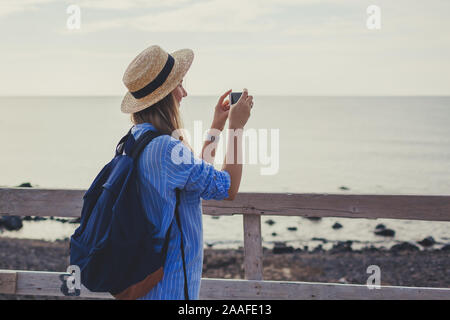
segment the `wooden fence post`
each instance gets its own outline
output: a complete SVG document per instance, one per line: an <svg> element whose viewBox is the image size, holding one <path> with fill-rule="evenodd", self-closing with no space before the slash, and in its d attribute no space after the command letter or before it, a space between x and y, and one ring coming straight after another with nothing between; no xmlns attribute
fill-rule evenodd
<svg viewBox="0 0 450 320"><path fill-rule="evenodd" d="M263 280L263 257L262 248L261 225L261 218L259 214L244 214L243 217L244 239L244 260L245 278L248 280Z"/></svg>

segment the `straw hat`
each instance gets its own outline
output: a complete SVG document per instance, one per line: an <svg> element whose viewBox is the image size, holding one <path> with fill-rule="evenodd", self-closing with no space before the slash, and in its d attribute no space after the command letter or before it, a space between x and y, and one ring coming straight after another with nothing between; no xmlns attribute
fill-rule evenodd
<svg viewBox="0 0 450 320"><path fill-rule="evenodd" d="M122 113L133 113L138 112L152 105L161 100L175 89L189 69L192 63L194 56L192 49L182 49L169 54L160 47L155 45L146 49L133 59L126 70L122 80L129 91L122 100L121 109Z"/></svg>

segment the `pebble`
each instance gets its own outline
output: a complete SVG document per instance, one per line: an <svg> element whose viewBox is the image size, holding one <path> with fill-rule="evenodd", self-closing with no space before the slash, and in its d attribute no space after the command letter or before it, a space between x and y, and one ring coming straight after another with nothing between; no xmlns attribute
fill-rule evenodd
<svg viewBox="0 0 450 320"><path fill-rule="evenodd" d="M332 227L334 229L339 229L343 227L340 223L336 222Z"/></svg>
<svg viewBox="0 0 450 320"><path fill-rule="evenodd" d="M399 244L397 244L395 245L390 248L390 250L395 252L400 251L420 251L419 247L418 247L415 245L408 242L403 242Z"/></svg>
<svg viewBox="0 0 450 320"><path fill-rule="evenodd" d="M36 216L32 217L34 216L26 216L21 220L26 221L43 221L47 220L47 218ZM51 218L53 218L52 216Z"/></svg>
<svg viewBox="0 0 450 320"><path fill-rule="evenodd" d="M391 229L379 229L381 230L376 230L374 233L377 235L383 236L387 236L391 237L395 236L395 231Z"/></svg>
<svg viewBox="0 0 450 320"><path fill-rule="evenodd" d="M31 183L27 182L26 182L24 183L23 183L17 186L18 187L32 187Z"/></svg>
<svg viewBox="0 0 450 320"><path fill-rule="evenodd" d="M428 247L432 246L437 243L436 242L433 237L430 236L426 238L418 242L418 243L424 247Z"/></svg>
<svg viewBox="0 0 450 320"><path fill-rule="evenodd" d="M23 226L21 217L16 216L4 216L0 218L0 225L9 231L20 230L22 227Z"/></svg>

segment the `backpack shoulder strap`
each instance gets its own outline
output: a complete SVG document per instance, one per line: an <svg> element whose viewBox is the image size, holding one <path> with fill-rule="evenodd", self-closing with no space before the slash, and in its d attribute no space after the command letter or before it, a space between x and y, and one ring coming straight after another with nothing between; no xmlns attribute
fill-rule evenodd
<svg viewBox="0 0 450 320"><path fill-rule="evenodd" d="M155 138L163 134L161 134L161 133L149 130L148 130L139 137L134 144L132 149L130 153L130 156L135 160L137 159L144 148Z"/></svg>
<svg viewBox="0 0 450 320"><path fill-rule="evenodd" d="M125 144L126 140L127 141L131 134L131 129L132 131L131 127L128 132L125 136L123 136L119 142L116 147L116 152L115 156L117 156L123 153Z"/></svg>
<svg viewBox="0 0 450 320"><path fill-rule="evenodd" d="M180 231L181 237L180 244L180 248L182 259L183 266L184 282L184 292L185 300L189 300L188 285L184 249L183 231L182 230L179 212L180 198L180 194L181 190L178 188L176 188L176 197L175 216L176 222ZM171 223L165 237L165 241L162 249L163 257L163 261L167 260L166 259L168 247L172 225Z"/></svg>
<svg viewBox="0 0 450 320"><path fill-rule="evenodd" d="M185 300L189 300L188 287L188 283L186 271L186 267L184 249L183 232L181 226L180 216L179 214L180 196L181 190L178 188L176 188L176 199L175 216L181 235L180 248L182 259L183 264L184 282L184 288Z"/></svg>

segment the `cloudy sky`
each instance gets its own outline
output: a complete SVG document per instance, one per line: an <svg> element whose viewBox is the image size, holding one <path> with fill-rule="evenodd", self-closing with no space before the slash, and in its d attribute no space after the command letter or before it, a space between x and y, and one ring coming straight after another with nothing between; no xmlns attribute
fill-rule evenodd
<svg viewBox="0 0 450 320"><path fill-rule="evenodd" d="M169 52L189 47L195 51L195 60L185 80L190 95L217 95L231 88L237 91L246 86L254 95L450 95L450 0L338 0L90 0L0 0L0 95L123 95L125 91L121 78L128 64L137 54L150 45L157 44ZM366 25L369 15L366 8L376 4L381 10L381 30L369 30ZM71 5L78 5L81 11L81 29L67 29L67 8Z"/></svg>

